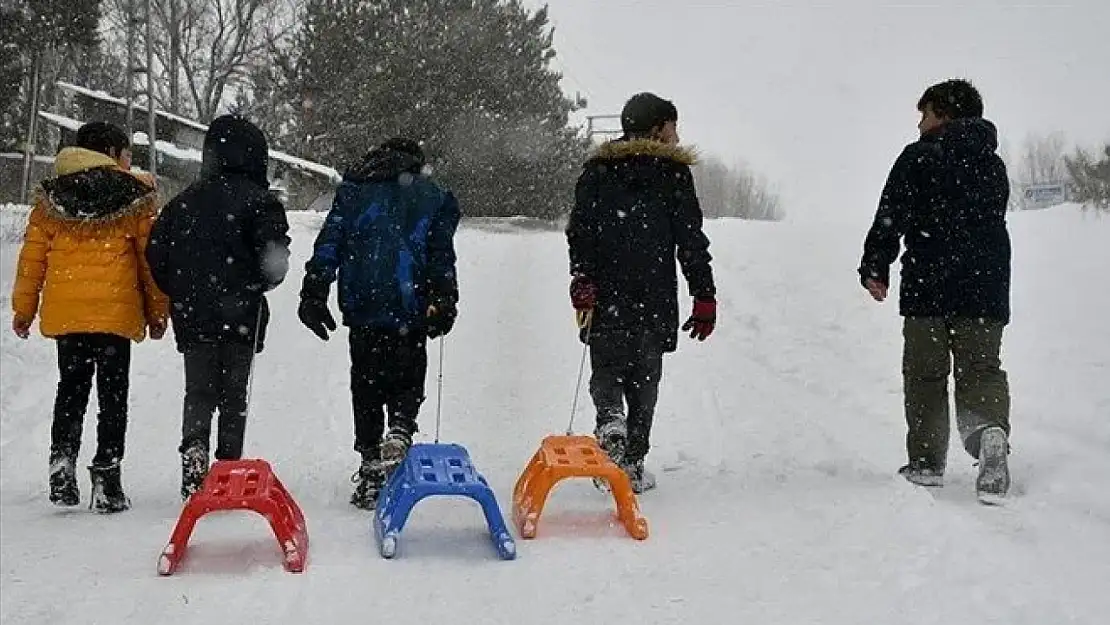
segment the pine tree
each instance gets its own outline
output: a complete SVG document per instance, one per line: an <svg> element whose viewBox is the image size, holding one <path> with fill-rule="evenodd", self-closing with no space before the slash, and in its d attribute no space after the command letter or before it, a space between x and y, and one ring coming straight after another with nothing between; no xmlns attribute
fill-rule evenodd
<svg viewBox="0 0 1110 625"><path fill-rule="evenodd" d="M83 54L98 46L97 27L99 18L100 0L24 0L12 6L5 3L0 9L0 150L19 150L25 139L27 124L32 113L30 109L32 79L37 66L44 91L49 91L49 78L76 67Z"/></svg>
<svg viewBox="0 0 1110 625"><path fill-rule="evenodd" d="M1077 149L1074 155L1065 158L1065 164L1072 181L1071 185L1075 200L1086 205L1090 205L1101 211L1110 211L1110 143L1103 147L1103 156L1099 158L1092 156L1082 149Z"/></svg>
<svg viewBox="0 0 1110 625"><path fill-rule="evenodd" d="M309 0L297 45L298 56L286 96L307 106L294 107L301 151L324 163L350 163L387 137L404 135L424 142L437 174L459 197L465 213L471 216L525 215L549 218L565 213L586 145L567 124L575 105L565 97L559 85L560 75L549 67L555 55L546 7L532 13L515 0L383 0L368 3L350 0Z"/></svg>

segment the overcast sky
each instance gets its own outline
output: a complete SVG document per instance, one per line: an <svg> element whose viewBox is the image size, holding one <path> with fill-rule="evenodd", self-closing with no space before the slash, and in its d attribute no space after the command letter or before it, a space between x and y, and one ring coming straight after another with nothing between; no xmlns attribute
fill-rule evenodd
<svg viewBox="0 0 1110 625"><path fill-rule="evenodd" d="M916 139L916 101L927 85L956 75L971 78L983 92L987 117L998 123L1001 140L1015 151L1028 133L1065 132L1069 141L1091 146L1110 140L1110 0L1018 2L999 1L904 3L847 2L760 2L676 0L549 0L564 89L589 97L589 114L618 113L628 94L651 89L677 103L682 140L730 160L743 160L771 178L785 198L790 218L859 219L872 211L889 167L906 142Z"/></svg>

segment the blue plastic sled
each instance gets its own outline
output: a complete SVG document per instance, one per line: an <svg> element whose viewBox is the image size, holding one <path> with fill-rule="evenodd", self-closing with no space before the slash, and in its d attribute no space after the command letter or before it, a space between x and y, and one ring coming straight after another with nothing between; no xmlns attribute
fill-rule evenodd
<svg viewBox="0 0 1110 625"><path fill-rule="evenodd" d="M504 520L494 493L483 476L477 472L466 449L459 444L436 444L421 443L412 445L403 461L391 475L380 496L373 518L374 532L382 557L388 559L396 556L401 532L412 510L419 501L431 495L445 495L469 497L481 505L494 547L501 559L511 560L516 558L516 544Z"/></svg>

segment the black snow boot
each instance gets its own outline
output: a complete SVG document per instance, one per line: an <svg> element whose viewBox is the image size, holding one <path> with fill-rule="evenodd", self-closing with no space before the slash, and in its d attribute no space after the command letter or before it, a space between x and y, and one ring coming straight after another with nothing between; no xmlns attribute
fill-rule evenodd
<svg viewBox="0 0 1110 625"><path fill-rule="evenodd" d="M898 472L905 479L911 483L919 486L928 487L943 487L944 469L939 469L928 466L922 461L914 460L900 468Z"/></svg>
<svg viewBox="0 0 1110 625"><path fill-rule="evenodd" d="M652 489L656 488L656 479L654 475L644 467L644 461L641 459L637 461L627 462L621 465L622 470L628 475L634 493L639 494Z"/></svg>
<svg viewBox="0 0 1110 625"><path fill-rule="evenodd" d="M627 439L627 427L624 418L611 420L604 425L595 428L594 434L599 446L612 462L620 466L624 461ZM600 478L592 478L594 486L600 490L608 492L609 488L607 481Z"/></svg>
<svg viewBox="0 0 1110 625"><path fill-rule="evenodd" d="M200 490L207 475L209 467L208 451L202 444L187 448L182 454L182 470L181 493L182 498L185 502L196 492Z"/></svg>
<svg viewBox="0 0 1110 625"><path fill-rule="evenodd" d="M387 476L403 461L412 443L412 436L405 428L393 427L385 436L380 446L381 465Z"/></svg>
<svg viewBox="0 0 1110 625"><path fill-rule="evenodd" d="M130 509L131 505L130 501L122 489L120 464L117 460L113 464L100 466L94 465L89 467L92 484L92 493L89 507L99 513L117 513Z"/></svg>
<svg viewBox="0 0 1110 625"><path fill-rule="evenodd" d="M76 473L76 457L55 452L51 454L49 468L50 502L60 506L75 506L79 504L80 496Z"/></svg>
<svg viewBox="0 0 1110 625"><path fill-rule="evenodd" d="M982 503L996 505L1001 504L1007 496L1011 481L1008 466L1009 445L1005 431L999 427L991 427L982 432L981 437L979 459L979 472L976 483L977 497Z"/></svg>
<svg viewBox="0 0 1110 625"><path fill-rule="evenodd" d="M615 419L595 429L595 436L601 448L615 464L621 465L624 461L625 452L627 444L627 429L626 422L622 419Z"/></svg>
<svg viewBox="0 0 1110 625"><path fill-rule="evenodd" d="M366 510L373 510L376 506L378 498L386 480L386 475L383 469L381 460L376 458L364 457L358 470L350 479L356 485L350 501L355 507Z"/></svg>

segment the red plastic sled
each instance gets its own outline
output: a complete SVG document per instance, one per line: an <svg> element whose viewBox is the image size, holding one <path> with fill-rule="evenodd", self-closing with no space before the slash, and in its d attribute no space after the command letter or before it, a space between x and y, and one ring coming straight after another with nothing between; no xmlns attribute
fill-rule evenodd
<svg viewBox="0 0 1110 625"><path fill-rule="evenodd" d="M209 512L227 510L251 510L263 516L269 521L283 554L283 565L288 572L301 573L306 565L308 553L308 534L303 513L266 461L257 459L217 461L213 464L200 490L191 496L183 509L169 542L159 558L158 571L161 576L172 575L186 555L188 541L198 520Z"/></svg>

